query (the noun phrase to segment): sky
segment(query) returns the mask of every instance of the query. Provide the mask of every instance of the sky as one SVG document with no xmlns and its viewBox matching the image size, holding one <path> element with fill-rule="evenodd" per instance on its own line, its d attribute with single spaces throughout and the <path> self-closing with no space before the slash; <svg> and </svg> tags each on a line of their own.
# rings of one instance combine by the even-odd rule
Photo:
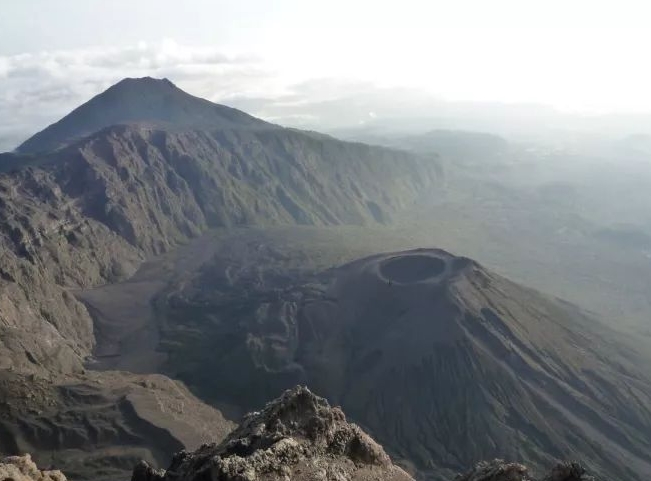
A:
<svg viewBox="0 0 651 481">
<path fill-rule="evenodd" d="M 651 64 L 648 60 L 651 31 L 647 26 L 651 13 L 651 5 L 646 1 L 556 0 L 424 0 L 376 1 L 364 0 L 240 0 L 236 1 L 168 0 L 0 0 L 0 148 L 45 126 L 121 78 L 146 75 L 166 77 L 192 93 L 216 101 L 251 107 L 253 113 L 272 118 L 281 111 L 284 118 L 313 116 L 308 106 L 372 91 L 389 96 L 408 91 L 443 101 L 457 101 L 544 104 L 564 112 L 597 114 L 651 112 Z M 376 115 L 371 109 L 363 115 Z"/>
</svg>

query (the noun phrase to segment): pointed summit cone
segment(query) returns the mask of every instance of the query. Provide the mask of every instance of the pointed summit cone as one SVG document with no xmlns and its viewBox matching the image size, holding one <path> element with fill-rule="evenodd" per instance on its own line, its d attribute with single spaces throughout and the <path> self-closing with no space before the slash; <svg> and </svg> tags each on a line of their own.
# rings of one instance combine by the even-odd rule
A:
<svg viewBox="0 0 651 481">
<path fill-rule="evenodd" d="M 167 79 L 157 79 L 146 77 L 124 79 L 77 108 L 57 122 L 31 137 L 17 148 L 18 153 L 28 154 L 54 150 L 109 126 L 121 124 L 141 123 L 161 125 L 168 127 L 221 128 L 264 128 L 272 125 L 236 109 L 213 103 L 207 100 L 190 95 L 177 87 Z"/>
</svg>

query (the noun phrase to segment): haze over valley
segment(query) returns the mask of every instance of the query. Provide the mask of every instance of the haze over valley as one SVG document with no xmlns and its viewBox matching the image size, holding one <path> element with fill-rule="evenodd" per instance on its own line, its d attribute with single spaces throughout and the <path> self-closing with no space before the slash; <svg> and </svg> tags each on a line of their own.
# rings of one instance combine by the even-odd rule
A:
<svg viewBox="0 0 651 481">
<path fill-rule="evenodd" d="M 277 480 L 646 481 L 651 472 L 651 104 L 645 93 L 650 71 L 635 60 L 649 34 L 639 22 L 644 6 L 541 3 L 529 10 L 505 0 L 489 8 L 475 1 L 463 6 L 407 0 L 405 4 L 306 5 L 295 1 L 226 3 L 191 0 L 182 12 L 167 2 L 90 6 L 69 0 L 61 12 L 38 0 L 7 9 L 0 23 L 0 169 L 0 480 L 267 481 Z"/>
</svg>

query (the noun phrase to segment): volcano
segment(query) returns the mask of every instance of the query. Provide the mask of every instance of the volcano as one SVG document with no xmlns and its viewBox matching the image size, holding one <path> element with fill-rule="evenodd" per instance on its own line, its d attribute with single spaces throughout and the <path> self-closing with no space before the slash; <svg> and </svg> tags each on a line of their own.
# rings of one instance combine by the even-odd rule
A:
<svg viewBox="0 0 651 481">
<path fill-rule="evenodd" d="M 167 337 L 184 346 L 170 348 L 172 372 L 196 387 L 208 398 L 246 406 L 298 382 L 340 405 L 394 455 L 425 476 L 441 480 L 481 459 L 518 459 L 539 470 L 561 459 L 579 459 L 604 478 L 644 479 L 641 473 L 651 473 L 651 410 L 651 383 L 642 368 L 645 356 L 629 347 L 627 341 L 575 306 L 524 287 L 495 274 L 474 261 L 434 248 L 373 255 L 312 275 L 284 274 L 263 258 L 218 260 L 191 284 L 176 292 L 170 301 Z M 186 332 L 200 330 L 203 339 L 188 338 Z M 202 365 L 206 375 L 194 369 L 190 365 Z"/>
<path fill-rule="evenodd" d="M 273 127 L 272 125 L 238 110 L 190 95 L 179 88 L 167 79 L 159 79 L 145 77 L 124 79 L 77 108 L 60 120 L 23 142 L 16 150 L 20 153 L 26 154 L 51 151 L 110 126 L 126 124 L 146 124 L 163 126 L 167 128 L 191 127 L 216 129 L 255 128 Z"/>
</svg>

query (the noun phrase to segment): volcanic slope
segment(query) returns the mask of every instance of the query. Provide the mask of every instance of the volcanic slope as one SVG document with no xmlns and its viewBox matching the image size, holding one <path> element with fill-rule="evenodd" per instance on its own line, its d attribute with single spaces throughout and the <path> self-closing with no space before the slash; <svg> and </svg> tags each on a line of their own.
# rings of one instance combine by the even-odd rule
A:
<svg viewBox="0 0 651 481">
<path fill-rule="evenodd" d="M 375 224 L 389 221 L 402 210 L 410 207 L 418 192 L 436 187 L 440 171 L 435 159 L 394 150 L 338 141 L 330 137 L 278 127 L 235 110 L 188 95 L 167 81 L 147 78 L 123 80 L 22 145 L 17 152 L 0 156 L 0 372 L 7 400 L 0 408 L 7 444 L 1 447 L 7 454 L 29 449 L 39 463 L 54 458 L 59 463 L 81 463 L 70 470 L 72 477 L 85 477 L 94 465 L 125 466 L 124 460 L 143 446 L 141 432 L 153 423 L 157 429 L 170 430 L 150 415 L 144 429 L 140 418 L 114 406 L 129 406 L 123 399 L 141 388 L 128 374 L 84 373 L 84 361 L 94 352 L 101 329 L 96 329 L 87 308 L 74 296 L 77 291 L 127 279 L 144 260 L 176 247 L 212 227 L 283 224 Z M 29 404 L 31 383 L 48 399 L 62 399 L 52 410 L 38 404 L 32 412 L 12 410 L 11 404 Z M 158 459 L 183 446 L 190 448 L 194 445 L 177 431 L 175 441 L 156 446 L 148 457 Z M 95 394 L 58 397 L 69 383 L 79 384 Z M 176 385 L 163 383 L 161 398 L 175 398 Z M 191 412 L 175 413 L 180 423 L 192 423 Z M 92 408 L 96 401 L 103 407 L 98 415 Z M 109 446 L 131 446 L 115 453 Z M 57 412 L 70 413 L 57 422 Z M 200 405 L 196 398 L 185 405 Z"/>
<path fill-rule="evenodd" d="M 435 187 L 440 173 L 435 160 L 398 151 L 339 141 L 325 136 L 281 128 L 253 118 L 241 112 L 190 96 L 166 81 L 146 78 L 122 81 L 44 131 L 62 147 L 54 152 L 3 155 L 0 178 L 0 245 L 3 259 L 0 274 L 0 303 L 4 314 L 0 319 L 0 366 L 31 372 L 44 369 L 70 372 L 80 367 L 78 360 L 91 352 L 94 342 L 90 316 L 68 291 L 127 278 L 145 258 L 170 249 L 210 227 L 266 224 L 368 224 L 391 221 L 392 216 L 411 206 L 418 192 Z M 77 141 L 78 128 L 104 128 Z M 49 340 L 45 343 L 34 342 L 38 337 Z M 37 142 L 40 134 L 26 143 Z"/>
<path fill-rule="evenodd" d="M 16 150 L 23 154 L 52 151 L 112 125 L 131 123 L 159 123 L 171 128 L 177 127 L 240 128 L 263 128 L 271 125 L 238 110 L 214 103 L 191 95 L 181 90 L 168 80 L 147 77 L 124 79 L 76 109 L 60 120 L 23 142 Z"/>
<path fill-rule="evenodd" d="M 376 255 L 320 272 L 307 272 L 289 259 L 299 259 L 301 252 L 286 253 L 279 244 L 262 243 L 255 250 L 240 246 L 217 257 L 191 282 L 186 282 L 160 295 L 156 305 L 168 307 L 162 327 L 162 348 L 168 352 L 167 372 L 182 379 L 204 397 L 224 404 L 254 407 L 265 397 L 301 382 L 342 407 L 405 465 L 440 480 L 482 459 L 502 458 L 523 461 L 536 470 L 564 459 L 582 459 L 591 471 L 604 479 L 643 480 L 651 473 L 651 394 L 646 355 L 633 349 L 630 340 L 611 331 L 576 307 L 511 282 L 484 269 L 474 261 L 432 248 Z"/>
<path fill-rule="evenodd" d="M 69 479 L 102 480 L 128 479 L 129 471 L 142 458 L 155 465 L 164 465 L 173 453 L 181 449 L 197 449 L 203 442 L 220 442 L 234 426 L 218 411 L 204 404 L 190 393 L 182 384 L 161 375 L 134 375 L 124 372 L 88 372 L 84 374 L 47 378 L 36 375 L 27 376 L 8 371 L 0 371 L 0 453 L 15 454 L 31 453 L 36 462 L 43 466 L 52 466 L 65 471 Z"/>
</svg>

